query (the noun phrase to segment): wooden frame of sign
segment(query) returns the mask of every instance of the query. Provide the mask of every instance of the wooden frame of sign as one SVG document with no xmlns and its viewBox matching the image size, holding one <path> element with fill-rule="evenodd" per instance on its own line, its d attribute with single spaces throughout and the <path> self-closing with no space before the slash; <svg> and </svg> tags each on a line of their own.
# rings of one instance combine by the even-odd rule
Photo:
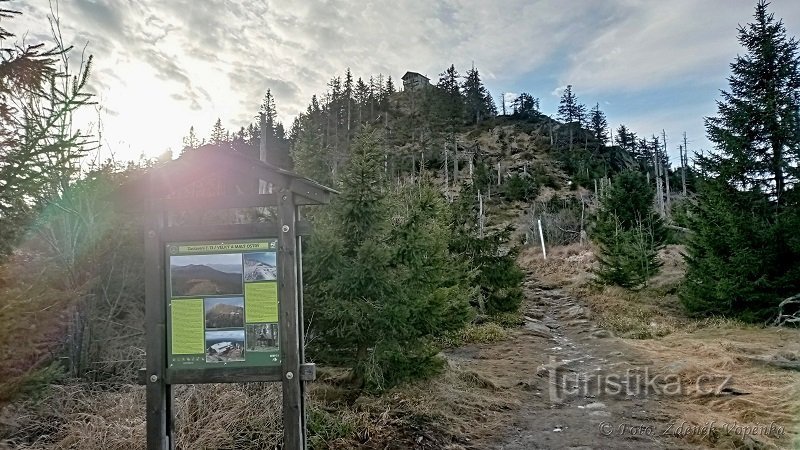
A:
<svg viewBox="0 0 800 450">
<path fill-rule="evenodd" d="M 315 365 L 305 363 L 302 297 L 301 236 L 309 233 L 310 225 L 298 219 L 301 205 L 327 204 L 336 192 L 298 175 L 233 151 L 208 147 L 192 151 L 178 159 L 153 168 L 147 174 L 122 186 L 113 196 L 118 209 L 145 214 L 145 297 L 146 368 L 140 371 L 140 382 L 146 386 L 147 449 L 152 450 L 175 449 L 172 385 L 203 383 L 282 382 L 284 449 L 306 449 L 305 383 L 315 378 Z M 179 215 L 225 209 L 277 207 L 277 221 L 236 224 L 180 226 Z M 176 269 L 196 270 L 200 266 L 213 272 L 200 282 L 195 279 L 188 281 Z M 230 263 L 237 255 L 244 261 L 238 270 Z M 252 337 L 259 331 L 260 354 Z M 237 274 L 242 280 L 240 285 L 235 281 Z"/>
</svg>

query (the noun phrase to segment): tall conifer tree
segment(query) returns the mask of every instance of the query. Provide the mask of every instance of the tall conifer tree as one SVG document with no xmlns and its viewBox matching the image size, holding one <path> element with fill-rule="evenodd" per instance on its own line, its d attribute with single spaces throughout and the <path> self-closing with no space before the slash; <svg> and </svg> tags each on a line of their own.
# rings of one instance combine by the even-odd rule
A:
<svg viewBox="0 0 800 450">
<path fill-rule="evenodd" d="M 696 160 L 701 171 L 709 177 L 700 184 L 699 199 L 691 217 L 692 236 L 688 250 L 688 268 L 682 298 L 689 310 L 698 314 L 721 314 L 738 316 L 747 320 L 764 320 L 773 315 L 780 300 L 800 292 L 800 243 L 796 231 L 800 224 L 800 196 L 797 191 L 798 168 L 800 164 L 800 62 L 797 39 L 787 37 L 783 23 L 767 11 L 768 3 L 760 0 L 755 7 L 754 22 L 738 28 L 738 39 L 745 51 L 731 65 L 728 91 L 722 92 L 717 115 L 706 119 L 707 134 L 717 150 Z"/>
</svg>

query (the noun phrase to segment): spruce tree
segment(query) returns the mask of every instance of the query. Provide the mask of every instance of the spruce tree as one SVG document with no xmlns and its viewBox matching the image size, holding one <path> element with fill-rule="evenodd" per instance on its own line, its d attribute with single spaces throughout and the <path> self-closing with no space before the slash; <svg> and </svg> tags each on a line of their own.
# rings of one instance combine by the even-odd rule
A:
<svg viewBox="0 0 800 450">
<path fill-rule="evenodd" d="M 477 69 L 473 68 L 467 71 L 461 90 L 464 99 L 465 115 L 468 122 L 475 123 L 480 123 L 482 120 L 496 116 L 497 112 L 496 106 L 493 99 L 481 80 L 480 75 Z"/>
<path fill-rule="evenodd" d="M 440 119 L 445 125 L 448 131 L 454 132 L 456 127 L 462 122 L 464 107 L 464 103 L 462 97 L 458 80 L 460 76 L 452 64 L 446 71 L 441 74 L 437 86 L 439 89 L 435 92 L 438 94 L 437 109 L 438 115 Z"/>
<path fill-rule="evenodd" d="M 720 314 L 756 321 L 771 318 L 782 299 L 800 292 L 800 243 L 795 229 L 800 221 L 800 206 L 796 187 L 800 162 L 800 59 L 797 39 L 788 37 L 783 23 L 767 11 L 768 3 L 762 0 L 755 7 L 754 22 L 738 28 L 738 39 L 745 52 L 732 62 L 728 90 L 721 93 L 717 115 L 706 119 L 707 133 L 716 150 L 697 159 L 699 170 L 708 177 L 699 183 L 697 204 L 691 211 L 690 222 L 693 232 L 688 247 L 686 281 L 680 296 L 689 311 L 699 315 Z"/>
<path fill-rule="evenodd" d="M 574 127 L 577 122 L 579 128 L 584 121 L 586 114 L 586 109 L 584 105 L 578 102 L 577 96 L 572 92 L 572 85 L 568 85 L 562 95 L 558 110 L 558 116 L 567 126 L 569 130 L 569 148 L 571 151 L 574 143 Z"/>
<path fill-rule="evenodd" d="M 657 255 L 659 250 L 664 246 L 666 239 L 666 231 L 661 218 L 654 210 L 653 201 L 654 192 L 642 172 L 627 170 L 619 174 L 605 191 L 600 203 L 591 237 L 599 249 L 597 256 L 599 267 L 596 271 L 597 281 L 603 284 L 611 284 L 629 288 L 636 288 L 641 286 L 656 273 L 661 264 Z"/>
<path fill-rule="evenodd" d="M 597 103 L 590 113 L 590 129 L 594 137 L 598 142 L 601 147 L 606 145 L 608 141 L 607 122 L 605 115 L 599 107 L 599 103 Z"/>
<path fill-rule="evenodd" d="M 585 114 L 585 106 L 579 103 L 577 97 L 572 90 L 572 85 L 568 85 L 561 96 L 558 112 L 559 119 L 568 124 L 581 121 Z"/>
<path fill-rule="evenodd" d="M 407 379 L 434 373 L 442 364 L 436 357 L 439 350 L 433 344 L 433 338 L 449 330 L 460 328 L 469 318 L 469 272 L 448 250 L 449 234 L 446 202 L 433 186 L 408 186 L 405 191 L 391 195 L 382 172 L 383 159 L 378 132 L 366 127 L 355 137 L 349 161 L 342 179 L 341 191 L 327 217 L 320 218 L 314 237 L 310 243 L 306 269 L 307 305 L 318 343 L 315 349 L 319 358 L 333 358 L 352 366 L 352 381 L 356 386 L 374 390 L 380 390 Z"/>
<path fill-rule="evenodd" d="M 477 196 L 479 186 L 467 183 L 461 186 L 460 195 L 452 205 L 453 214 L 451 223 L 452 235 L 450 245 L 450 250 L 465 260 L 471 270 L 477 273 L 476 281 L 480 288 L 478 296 L 473 299 L 473 306 L 481 313 L 493 314 L 517 311 L 522 301 L 523 295 L 521 284 L 525 276 L 516 263 L 518 248 L 510 244 L 511 225 L 499 230 L 485 230 L 482 237 L 479 232 Z M 476 181 L 486 182 L 485 165 L 479 163 L 476 167 Z"/>
<path fill-rule="evenodd" d="M 512 103 L 513 112 L 513 116 L 524 119 L 530 119 L 536 117 L 539 110 L 540 103 L 538 98 L 533 97 L 530 93 L 522 92 L 519 96 L 514 99 Z"/>
<path fill-rule="evenodd" d="M 188 135 L 183 138 L 183 148 L 181 152 L 181 155 L 188 151 L 193 150 L 199 147 L 200 142 L 192 125 L 189 130 Z"/>
<path fill-rule="evenodd" d="M 214 124 L 212 129 L 210 138 L 210 142 L 215 145 L 219 145 L 226 141 L 226 130 L 222 126 L 220 117 L 218 118 Z"/>
<path fill-rule="evenodd" d="M 277 124 L 277 114 L 274 97 L 272 96 L 270 88 L 269 90 L 268 88 L 259 110 L 259 114 L 263 113 L 265 116 L 268 136 L 274 134 L 274 129 Z M 261 122 L 257 115 L 257 119 Z"/>
<path fill-rule="evenodd" d="M 73 122 L 73 113 L 84 106 L 93 104 L 92 94 L 88 93 L 88 82 L 93 60 L 91 54 L 76 72 L 69 65 L 71 47 L 64 46 L 58 21 L 52 22 L 53 40 L 50 44 L 41 43 L 8 45 L 3 41 L 16 37 L 5 28 L 6 20 L 17 16 L 19 12 L 0 7 L 0 42 L 2 46 L 0 50 L 0 259 L 8 254 L 31 220 L 41 207 L 63 195 L 74 181 L 82 166 L 81 159 L 94 145 L 90 137 Z"/>
</svg>

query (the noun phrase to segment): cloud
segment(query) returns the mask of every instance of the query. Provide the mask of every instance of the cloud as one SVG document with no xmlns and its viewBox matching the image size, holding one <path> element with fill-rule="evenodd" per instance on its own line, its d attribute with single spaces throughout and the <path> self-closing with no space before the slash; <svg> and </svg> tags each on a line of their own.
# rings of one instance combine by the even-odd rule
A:
<svg viewBox="0 0 800 450">
<path fill-rule="evenodd" d="M 611 0 L 602 2 L 506 0 L 502 5 L 478 0 L 380 2 L 375 0 L 234 0 L 199 4 L 193 0 L 73 0 L 60 3 L 65 38 L 81 47 L 87 40 L 95 57 L 94 90 L 109 100 L 108 108 L 120 114 L 109 118 L 108 132 L 121 133 L 110 141 L 126 141 L 137 152 L 159 153 L 167 147 L 179 148 L 182 135 L 193 124 L 203 136 L 218 116 L 233 130 L 252 121 L 265 91 L 270 88 L 276 99 L 279 116 L 285 123 L 304 109 L 313 94 L 324 94 L 327 82 L 350 67 L 355 78 L 381 74 L 398 79 L 407 69 L 426 74 L 435 82 L 439 73 L 452 63 L 463 74 L 474 62 L 491 92 L 525 91 L 542 98 L 543 108 L 552 107 L 566 84 L 570 84 L 585 103 L 608 102 L 610 123 L 625 118 L 647 128 L 661 128 L 655 121 L 686 116 L 680 104 L 653 101 L 650 108 L 625 109 L 632 97 L 668 87 L 673 90 L 689 85 L 705 89 L 692 92 L 698 97 L 713 97 L 724 82 L 730 60 L 737 51 L 735 24 L 747 22 L 752 14 L 752 2 Z M 12 31 L 33 30 L 47 34 L 47 2 L 18 2 L 26 15 Z M 772 9 L 789 24 L 800 27 L 800 2 L 774 0 Z M 691 114 L 705 109 L 691 106 Z M 158 130 L 141 134 L 139 128 Z"/>
<path fill-rule="evenodd" d="M 587 35 L 585 40 L 570 57 L 571 64 L 560 78 L 564 84 L 574 84 L 585 92 L 604 92 L 618 90 L 637 91 L 668 83 L 678 84 L 717 81 L 724 78 L 728 72 L 728 64 L 740 49 L 736 36 L 736 24 L 748 21 L 753 13 L 753 2 L 721 2 L 685 0 L 676 0 L 668 2 L 652 2 L 633 0 L 616 0 L 612 17 L 599 23 L 595 32 Z M 800 4 L 781 1 L 778 9 L 794 17 L 800 17 Z"/>
</svg>

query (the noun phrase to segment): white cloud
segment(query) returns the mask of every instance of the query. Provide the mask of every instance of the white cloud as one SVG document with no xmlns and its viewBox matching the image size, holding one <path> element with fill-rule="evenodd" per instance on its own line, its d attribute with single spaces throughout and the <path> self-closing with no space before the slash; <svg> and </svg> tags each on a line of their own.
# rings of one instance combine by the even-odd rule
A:
<svg viewBox="0 0 800 450">
<path fill-rule="evenodd" d="M 67 40 L 81 46 L 87 41 L 96 61 L 93 82 L 108 112 L 103 121 L 110 144 L 130 149 L 125 157 L 135 157 L 142 151 L 155 156 L 169 146 L 176 150 L 191 124 L 204 136 L 218 116 L 228 128 L 237 128 L 251 121 L 267 88 L 274 92 L 281 118 L 286 122 L 305 108 L 312 94 L 324 92 L 327 81 L 350 67 L 356 77 L 382 73 L 397 78 L 408 69 L 426 74 L 434 81 L 451 62 L 463 73 L 474 62 L 491 88 L 528 91 L 537 96 L 570 83 L 580 95 L 591 94 L 606 102 L 609 93 L 654 88 L 679 81 L 692 83 L 710 79 L 724 81 L 729 61 L 737 50 L 734 24 L 748 21 L 752 13 L 752 2 L 674 0 L 670 1 L 618 0 L 604 2 L 507 0 L 502 5 L 478 0 L 412 1 L 391 2 L 344 0 L 260 1 L 198 2 L 191 0 L 73 0 L 61 2 L 61 18 Z M 46 3 L 13 2 L 27 14 L 13 21 L 12 31 L 37 30 L 36 36 L 47 34 Z M 800 4 L 787 0 L 775 0 L 772 8 L 791 25 L 800 26 Z M 558 82 L 549 86 L 530 86 L 525 81 L 531 74 L 544 75 Z"/>
<path fill-rule="evenodd" d="M 736 25 L 751 20 L 754 2 L 677 0 L 666 2 L 638 0 L 617 0 L 617 13 L 611 20 L 599 26 L 597 35 L 589 36 L 570 58 L 571 64 L 561 77 L 564 84 L 575 84 L 584 92 L 637 91 L 670 83 L 724 82 L 724 78 L 728 73 L 728 65 L 740 50 L 736 37 Z M 777 16 L 791 19 L 795 26 L 800 26 L 800 3 L 787 1 L 774 1 L 771 9 Z"/>
</svg>

